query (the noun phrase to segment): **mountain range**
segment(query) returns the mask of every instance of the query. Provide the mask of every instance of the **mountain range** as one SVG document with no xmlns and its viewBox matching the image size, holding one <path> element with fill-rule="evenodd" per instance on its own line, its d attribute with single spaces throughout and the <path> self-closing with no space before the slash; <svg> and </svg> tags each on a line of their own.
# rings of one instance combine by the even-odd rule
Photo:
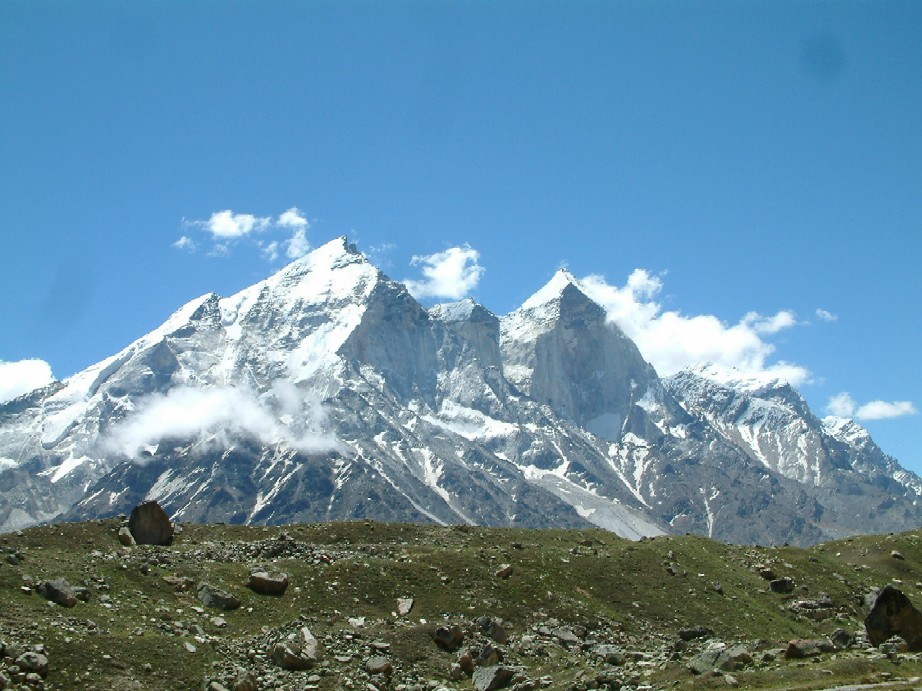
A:
<svg viewBox="0 0 922 691">
<path fill-rule="evenodd" d="M 631 538 L 688 531 L 731 542 L 808 544 L 848 534 L 902 530 L 922 524 L 922 480 L 880 450 L 864 429 L 849 419 L 816 417 L 800 394 L 783 380 L 754 377 L 703 364 L 662 379 L 634 344 L 568 271 L 561 270 L 519 308 L 500 318 L 470 299 L 424 308 L 401 283 L 390 279 L 343 237 L 321 246 L 269 278 L 227 298 L 210 293 L 184 305 L 161 326 L 118 353 L 70 377 L 0 405 L 0 531 L 46 522 L 125 514 L 140 501 L 154 498 L 178 521 L 272 524 L 366 518 L 388 521 L 530 527 L 601 527 Z"/>
</svg>

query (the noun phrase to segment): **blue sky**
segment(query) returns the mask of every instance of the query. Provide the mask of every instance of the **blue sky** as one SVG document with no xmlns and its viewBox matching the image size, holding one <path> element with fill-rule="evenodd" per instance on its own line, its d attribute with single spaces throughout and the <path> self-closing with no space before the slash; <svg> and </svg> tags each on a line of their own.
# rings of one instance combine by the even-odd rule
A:
<svg viewBox="0 0 922 691">
<path fill-rule="evenodd" d="M 517 306 L 563 265 L 590 283 L 636 334 L 648 358 L 661 369 L 702 353 L 751 369 L 790 373 L 818 415 L 831 408 L 858 416 L 884 450 L 922 472 L 920 330 L 922 221 L 922 4 L 916 2 L 88 2 L 9 1 L 0 4 L 0 325 L 0 387 L 42 375 L 41 359 L 61 378 L 118 351 L 195 296 L 212 291 L 226 296 L 268 275 L 307 247 L 346 233 L 391 276 L 411 283 L 427 305 L 447 294 L 467 293 L 501 316 Z M 441 283 L 425 282 L 425 270 L 441 272 Z"/>
</svg>

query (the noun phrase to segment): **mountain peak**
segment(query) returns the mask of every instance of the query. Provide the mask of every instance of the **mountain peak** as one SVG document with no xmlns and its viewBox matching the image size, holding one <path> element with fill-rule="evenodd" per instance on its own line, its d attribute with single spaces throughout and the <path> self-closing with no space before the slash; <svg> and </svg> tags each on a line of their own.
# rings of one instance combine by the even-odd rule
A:
<svg viewBox="0 0 922 691">
<path fill-rule="evenodd" d="M 572 290 L 574 289 L 585 295 L 585 292 L 580 283 L 570 271 L 564 268 L 559 268 L 549 282 L 536 292 L 523 303 L 520 309 L 526 310 L 536 308 L 559 300 L 568 289 Z"/>
<path fill-rule="evenodd" d="M 736 367 L 721 365 L 711 362 L 695 364 L 684 369 L 692 375 L 714 382 L 719 385 L 739 391 L 753 394 L 773 389 L 783 388 L 790 385 L 787 381 L 768 372 L 752 373 L 744 372 Z"/>
</svg>

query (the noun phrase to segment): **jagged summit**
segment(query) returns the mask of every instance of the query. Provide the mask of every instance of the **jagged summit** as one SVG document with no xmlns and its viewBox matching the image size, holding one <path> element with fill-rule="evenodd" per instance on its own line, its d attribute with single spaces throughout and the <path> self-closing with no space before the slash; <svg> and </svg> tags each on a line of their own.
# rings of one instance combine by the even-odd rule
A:
<svg viewBox="0 0 922 691">
<path fill-rule="evenodd" d="M 540 289 L 528 298 L 518 310 L 534 310 L 549 303 L 561 301 L 564 293 L 575 289 L 585 296 L 585 292 L 578 280 L 568 269 L 560 268 L 555 273 L 553 277 Z"/>
</svg>

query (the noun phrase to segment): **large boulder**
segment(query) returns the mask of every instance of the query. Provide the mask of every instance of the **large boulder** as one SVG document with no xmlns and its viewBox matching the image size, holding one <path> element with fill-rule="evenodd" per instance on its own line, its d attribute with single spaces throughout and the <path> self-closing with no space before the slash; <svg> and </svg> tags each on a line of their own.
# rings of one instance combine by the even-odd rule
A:
<svg viewBox="0 0 922 691">
<path fill-rule="evenodd" d="M 922 651 L 922 614 L 912 604 L 908 597 L 893 585 L 887 585 L 878 594 L 864 622 L 869 642 L 876 647 L 895 635 L 902 637 L 906 642 L 910 651 L 915 652 Z"/>
<path fill-rule="evenodd" d="M 155 501 L 149 501 L 138 505 L 131 512 L 128 526 L 132 537 L 137 544 L 166 545 L 171 542 L 174 534 L 174 528 L 162 507 Z"/>
<path fill-rule="evenodd" d="M 74 607 L 78 600 L 77 594 L 74 588 L 64 579 L 55 579 L 41 583 L 38 587 L 39 594 L 51 601 L 59 605 L 66 607 Z"/>
<path fill-rule="evenodd" d="M 268 572 L 262 569 L 253 569 L 249 572 L 248 587 L 257 594 L 276 596 L 282 596 L 287 589 L 289 582 L 289 578 L 288 574 L 281 572 Z"/>
<path fill-rule="evenodd" d="M 236 609 L 241 606 L 240 600 L 232 594 L 224 590 L 207 583 L 203 582 L 199 584 L 197 594 L 198 598 L 205 606 L 228 611 Z"/>
<path fill-rule="evenodd" d="M 307 627 L 302 627 L 300 631 L 290 635 L 285 639 L 275 644 L 271 649 L 270 658 L 275 665 L 283 669 L 295 671 L 309 669 L 315 666 L 321 658 L 320 644 Z"/>
</svg>

